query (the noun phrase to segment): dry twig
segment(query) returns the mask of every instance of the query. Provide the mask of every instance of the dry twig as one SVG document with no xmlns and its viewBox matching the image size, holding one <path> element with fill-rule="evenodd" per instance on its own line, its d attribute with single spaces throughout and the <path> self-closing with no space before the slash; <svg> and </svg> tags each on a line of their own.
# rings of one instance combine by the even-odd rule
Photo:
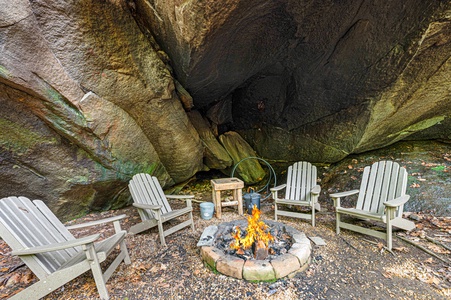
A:
<svg viewBox="0 0 451 300">
<path fill-rule="evenodd" d="M 431 242 L 440 246 L 441 246 L 446 249 L 451 251 L 451 247 L 448 246 L 436 240 L 431 238 L 432 237 L 425 236 L 426 239 Z"/>
<path fill-rule="evenodd" d="M 340 236 L 343 241 L 348 245 L 354 249 L 354 250 L 359 251 L 359 249 L 358 249 L 345 239 L 344 238 Z"/>
<path fill-rule="evenodd" d="M 434 257 L 444 262 L 449 263 L 451 262 L 447 259 L 443 258 L 442 257 L 420 245 L 419 244 L 412 241 L 399 235 L 397 235 L 397 237 L 406 242 L 420 249 Z"/>
<path fill-rule="evenodd" d="M 382 245 L 382 249 L 383 249 L 389 252 L 394 256 L 396 257 L 396 254 L 391 250 L 387 247 Z M 369 243 L 370 243 L 374 245 L 379 246 L 379 243 L 365 239 L 362 240 Z"/>
</svg>

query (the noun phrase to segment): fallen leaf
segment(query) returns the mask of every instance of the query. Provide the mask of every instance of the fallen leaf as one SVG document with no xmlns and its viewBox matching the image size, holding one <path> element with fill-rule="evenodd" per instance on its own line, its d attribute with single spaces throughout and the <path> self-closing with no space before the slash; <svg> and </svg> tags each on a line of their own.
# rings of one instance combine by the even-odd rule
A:
<svg viewBox="0 0 451 300">
<path fill-rule="evenodd" d="M 149 271 L 153 273 L 158 272 L 158 268 L 155 264 L 152 268 L 151 267 Z"/>
<path fill-rule="evenodd" d="M 136 267 L 137 270 L 144 271 L 148 270 L 150 268 L 150 264 L 146 263 L 142 263 L 137 266 Z"/>
<path fill-rule="evenodd" d="M 21 281 L 23 283 L 28 284 L 33 281 L 35 277 L 33 273 L 29 272 L 29 273 L 24 274 L 24 276 L 22 276 Z"/>
<path fill-rule="evenodd" d="M 401 252 L 406 252 L 406 253 L 408 252 L 408 248 L 406 247 L 393 247 L 393 251 L 394 250 Z"/>
<path fill-rule="evenodd" d="M 433 262 L 433 258 L 431 257 L 427 259 L 423 262 L 428 263 L 432 263 Z"/>
<path fill-rule="evenodd" d="M 437 286 L 440 282 L 440 280 L 434 276 L 433 276 L 429 278 L 426 282 L 430 284 L 437 284 Z"/>
<path fill-rule="evenodd" d="M 18 274 L 14 274 L 10 277 L 9 277 L 5 285 L 8 286 L 10 286 L 18 283 L 19 281 L 20 283 L 21 276 Z"/>
</svg>

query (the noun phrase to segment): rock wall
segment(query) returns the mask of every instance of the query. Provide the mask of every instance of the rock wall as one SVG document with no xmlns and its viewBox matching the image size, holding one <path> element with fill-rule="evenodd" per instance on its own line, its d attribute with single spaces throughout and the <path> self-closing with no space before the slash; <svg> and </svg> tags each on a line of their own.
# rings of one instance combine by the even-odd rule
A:
<svg viewBox="0 0 451 300">
<path fill-rule="evenodd" d="M 176 76 L 193 97 L 195 106 L 207 112 L 211 106 L 220 102 L 233 107 L 226 130 L 238 130 L 262 157 L 292 161 L 304 159 L 314 162 L 335 162 L 352 153 L 358 153 L 386 146 L 440 123 L 450 117 L 450 108 L 451 3 L 447 1 L 354 1 L 240 0 L 214 1 L 136 0 L 136 13 L 141 25 L 155 33 L 158 43 L 170 55 Z"/>
<path fill-rule="evenodd" d="M 165 187 L 187 180 L 202 169 L 217 168 L 227 172 L 243 155 L 242 149 L 269 160 L 286 161 L 337 162 L 348 155 L 386 146 L 400 140 L 416 138 L 449 140 L 450 112 L 451 1 L 379 1 L 217 0 L 189 1 L 167 0 L 0 0 L 0 176 L 2 183 L 0 196 L 21 195 L 45 200 L 60 217 L 67 219 L 90 210 L 107 209 L 127 205 L 130 199 L 126 183 L 134 173 L 147 172 L 157 176 Z M 247 174 L 239 172 L 255 181 L 262 176 L 262 169 L 255 165 Z"/>
<path fill-rule="evenodd" d="M 149 40 L 139 29 L 123 1 L 22 1 L 1 1 L 0 18 L 0 101 L 1 105 L 0 162 L 2 183 L 0 196 L 21 195 L 45 200 L 61 217 L 68 218 L 91 209 L 106 209 L 123 205 L 129 202 L 127 182 L 136 172 L 147 172 L 158 176 L 164 186 L 188 179 L 203 167 L 202 160 L 203 147 L 196 131 L 189 121 L 174 89 L 173 78 Z"/>
</svg>

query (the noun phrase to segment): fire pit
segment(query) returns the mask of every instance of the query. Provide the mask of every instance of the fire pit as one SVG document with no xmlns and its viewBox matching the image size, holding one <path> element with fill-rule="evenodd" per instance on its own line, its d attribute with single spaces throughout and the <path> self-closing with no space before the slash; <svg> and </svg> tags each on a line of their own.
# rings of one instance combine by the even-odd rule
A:
<svg viewBox="0 0 451 300">
<path fill-rule="evenodd" d="M 263 222 L 259 220 L 260 212 L 254 207 L 253 214 L 248 219 L 222 223 L 217 226 L 213 225 L 206 228 L 199 241 L 198 246 L 201 246 L 201 253 L 203 261 L 210 268 L 228 276 L 251 281 L 268 281 L 292 275 L 306 269 L 310 261 L 311 245 L 309 240 L 304 233 L 282 223 L 267 220 Z"/>
</svg>

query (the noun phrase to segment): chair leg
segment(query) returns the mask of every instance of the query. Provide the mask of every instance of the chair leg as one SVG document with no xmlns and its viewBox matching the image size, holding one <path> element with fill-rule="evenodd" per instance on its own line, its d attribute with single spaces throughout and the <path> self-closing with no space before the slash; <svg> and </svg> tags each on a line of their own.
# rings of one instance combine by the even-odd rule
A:
<svg viewBox="0 0 451 300">
<path fill-rule="evenodd" d="M 273 204 L 275 205 L 275 221 L 279 220 L 278 219 L 278 214 L 277 216 L 278 210 L 277 203 Z"/>
<path fill-rule="evenodd" d="M 386 230 L 387 248 L 390 250 L 392 250 L 392 229 L 391 218 L 390 218 L 388 213 L 387 212 L 386 226 Z"/>
<path fill-rule="evenodd" d="M 190 212 L 191 224 L 191 228 L 193 231 L 194 233 L 195 229 L 194 222 L 192 211 Z"/>
<path fill-rule="evenodd" d="M 128 250 L 126 246 L 125 240 L 124 240 L 120 243 L 120 248 L 122 253 L 123 252 L 125 256 L 124 259 L 124 263 L 128 265 L 129 264 L 131 264 L 131 260 L 129 255 Z"/>
<path fill-rule="evenodd" d="M 91 269 L 96 285 L 98 292 L 100 296 L 100 299 L 104 300 L 108 300 L 110 298 L 109 297 L 105 282 L 98 258 L 93 245 L 89 245 L 85 251 L 87 252 L 87 257 L 90 262 L 90 265 Z"/>
<path fill-rule="evenodd" d="M 340 213 L 336 212 L 336 233 L 337 235 L 340 234 L 340 226 L 341 218 L 340 220 L 341 216 Z"/>
<path fill-rule="evenodd" d="M 160 218 L 158 221 L 158 227 L 160 239 L 160 241 L 163 247 L 166 247 L 165 238 L 163 228 L 163 226 Z"/>
<path fill-rule="evenodd" d="M 313 204 L 312 207 L 312 227 L 315 227 L 315 204 Z"/>
</svg>

